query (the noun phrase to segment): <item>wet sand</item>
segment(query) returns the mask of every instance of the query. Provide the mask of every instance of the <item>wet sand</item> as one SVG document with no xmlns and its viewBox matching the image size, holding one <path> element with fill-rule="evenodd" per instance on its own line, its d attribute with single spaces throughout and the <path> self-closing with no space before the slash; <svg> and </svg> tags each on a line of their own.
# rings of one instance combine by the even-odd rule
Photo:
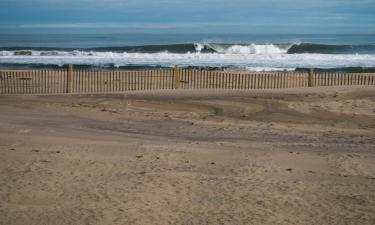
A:
<svg viewBox="0 0 375 225">
<path fill-rule="evenodd" d="M 145 224 L 190 224 L 263 224 L 307 225 L 316 224 L 375 224 L 375 86 L 365 87 L 335 87 L 279 90 L 235 91 L 226 90 L 166 91 L 106 95 L 36 96 L 1 96 L 0 102 L 0 224 Z"/>
</svg>

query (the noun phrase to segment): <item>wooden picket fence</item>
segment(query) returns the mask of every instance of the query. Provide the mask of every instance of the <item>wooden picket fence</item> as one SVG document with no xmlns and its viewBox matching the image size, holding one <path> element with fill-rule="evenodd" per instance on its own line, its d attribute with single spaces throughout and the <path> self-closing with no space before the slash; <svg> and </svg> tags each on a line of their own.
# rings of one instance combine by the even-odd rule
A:
<svg viewBox="0 0 375 225">
<path fill-rule="evenodd" d="M 67 70 L 57 70 L 53 71 L 43 70 L 23 71 L 19 70 L 9 71 L 0 71 L 0 95 L 15 94 L 48 94 L 71 93 L 103 93 L 120 92 L 140 90 L 185 89 L 205 89 L 209 88 L 230 89 L 260 89 L 289 88 L 323 86 L 358 85 L 375 85 L 375 74 L 361 73 L 357 74 L 353 73 L 322 72 L 317 73 L 312 69 L 307 72 L 237 72 L 215 71 L 206 71 L 190 69 L 183 69 L 176 67 L 172 69 L 165 69 L 141 71 L 96 71 L 74 70 L 72 65 L 69 65 Z"/>
</svg>

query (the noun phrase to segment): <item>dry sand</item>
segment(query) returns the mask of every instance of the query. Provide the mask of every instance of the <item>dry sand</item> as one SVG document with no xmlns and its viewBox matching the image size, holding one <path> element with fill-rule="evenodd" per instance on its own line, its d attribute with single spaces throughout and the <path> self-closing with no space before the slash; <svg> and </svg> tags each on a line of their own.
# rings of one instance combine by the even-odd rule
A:
<svg viewBox="0 0 375 225">
<path fill-rule="evenodd" d="M 375 87 L 320 88 L 261 91 L 189 91 L 151 92 L 87 96 L 0 96 L 0 224 L 9 225 L 76 224 L 119 224 L 165 225 L 172 224 L 252 225 L 283 224 L 310 225 L 336 224 L 375 225 Z"/>
</svg>

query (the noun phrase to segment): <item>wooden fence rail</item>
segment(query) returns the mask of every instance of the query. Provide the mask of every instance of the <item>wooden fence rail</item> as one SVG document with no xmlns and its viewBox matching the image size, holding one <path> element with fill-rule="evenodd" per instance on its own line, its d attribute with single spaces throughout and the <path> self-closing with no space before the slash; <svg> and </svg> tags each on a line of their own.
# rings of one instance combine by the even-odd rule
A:
<svg viewBox="0 0 375 225">
<path fill-rule="evenodd" d="M 134 90 L 188 89 L 210 88 L 227 89 L 259 89 L 288 88 L 322 86 L 359 85 L 375 85 L 375 74 L 356 73 L 321 72 L 317 73 L 312 69 L 306 72 L 236 72 L 214 71 L 205 71 L 179 68 L 141 71 L 96 71 L 74 70 L 72 65 L 69 65 L 67 70 L 44 71 L 0 71 L 0 94 L 4 95 L 9 94 L 48 94 L 71 93 L 99 93 L 122 92 Z"/>
</svg>

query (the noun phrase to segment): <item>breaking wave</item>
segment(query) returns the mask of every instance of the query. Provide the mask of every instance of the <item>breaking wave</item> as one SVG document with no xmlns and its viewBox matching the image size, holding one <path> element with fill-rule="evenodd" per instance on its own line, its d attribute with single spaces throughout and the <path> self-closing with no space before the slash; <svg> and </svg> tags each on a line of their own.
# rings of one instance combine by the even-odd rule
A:
<svg viewBox="0 0 375 225">
<path fill-rule="evenodd" d="M 318 68 L 375 67 L 375 45 L 326 45 L 305 43 L 277 44 L 231 44 L 209 43 L 193 43 L 191 44 L 153 45 L 113 47 L 87 48 L 76 49 L 66 48 L 10 47 L 0 47 L 0 65 L 57 65 L 59 66 L 70 63 L 78 65 L 107 66 L 118 68 L 129 66 L 149 66 L 168 67 L 176 65 L 185 66 L 232 68 L 237 68 L 251 70 L 291 70 L 297 68 L 304 68 L 313 67 Z"/>
<path fill-rule="evenodd" d="M 310 53 L 333 54 L 375 54 L 375 45 L 329 45 L 305 43 L 277 44 L 257 44 L 253 43 L 249 44 L 230 44 L 208 43 L 196 43 L 192 44 L 182 44 L 160 45 L 129 46 L 117 47 L 109 47 L 87 48 L 76 49 L 68 48 L 50 48 L 28 47 L 0 47 L 0 56 L 19 55 L 37 55 L 41 56 L 58 55 L 68 55 L 91 54 L 96 52 L 131 53 L 157 53 L 164 52 L 181 54 L 190 53 L 210 53 L 233 54 L 291 54 Z"/>
</svg>

